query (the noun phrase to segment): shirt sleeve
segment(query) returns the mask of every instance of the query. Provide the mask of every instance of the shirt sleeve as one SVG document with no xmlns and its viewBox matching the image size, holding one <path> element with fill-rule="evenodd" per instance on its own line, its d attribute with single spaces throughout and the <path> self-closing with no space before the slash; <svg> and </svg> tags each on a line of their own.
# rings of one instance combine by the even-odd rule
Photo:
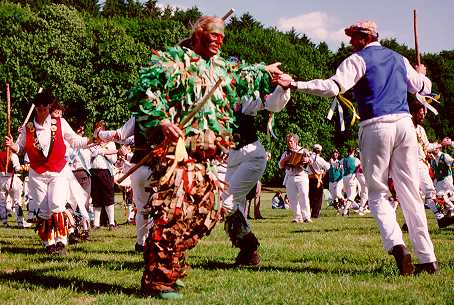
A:
<svg viewBox="0 0 454 305">
<path fill-rule="evenodd" d="M 11 156 L 11 161 L 15 172 L 16 172 L 20 171 L 21 167 L 21 166 L 18 155 L 14 153 L 12 153 Z"/>
<path fill-rule="evenodd" d="M 324 97 L 332 97 L 345 92 L 352 88 L 365 74 L 366 68 L 364 60 L 358 54 L 352 54 L 341 63 L 337 69 L 335 75 L 328 79 L 319 79 L 303 82 L 296 82 L 297 89 L 306 93 Z"/>
<path fill-rule="evenodd" d="M 444 158 L 445 161 L 448 166 L 452 166 L 454 161 L 454 160 L 449 154 L 445 153 Z"/>
<path fill-rule="evenodd" d="M 279 164 L 278 164 L 280 169 L 284 169 L 285 168 L 285 164 L 283 167 L 281 164 L 283 159 L 287 157 L 288 154 L 286 150 L 281 156 L 280 161 L 279 159 Z"/>
<path fill-rule="evenodd" d="M 265 104 L 265 109 L 266 109 L 272 112 L 278 112 L 282 110 L 286 105 L 290 99 L 290 91 L 289 89 L 285 90 L 281 86 L 277 86 L 273 93 L 269 95 L 266 99 Z"/>
<path fill-rule="evenodd" d="M 264 103 L 262 99 L 258 92 L 256 92 L 255 97 L 244 97 L 242 101 L 242 113 L 247 115 L 256 116 L 258 111 L 266 109 L 272 112 L 278 112 L 282 110 L 290 99 L 290 89 L 285 90 L 281 86 L 277 86 L 271 94 L 267 96 Z"/>
<path fill-rule="evenodd" d="M 106 141 L 113 141 L 118 142 L 123 141 L 134 135 L 135 119 L 135 117 L 131 117 L 122 127 L 116 130 L 106 131 L 103 130 L 99 131 L 98 136 L 101 140 Z"/>
<path fill-rule="evenodd" d="M 18 145 L 18 149 L 19 149 L 17 153 L 20 154 L 21 154 L 25 153 L 25 149 L 26 133 L 26 128 L 28 128 L 24 126 L 21 131 L 21 132 L 18 137 L 16 144 Z"/>
<path fill-rule="evenodd" d="M 86 147 L 88 142 L 88 138 L 77 135 L 64 118 L 61 118 L 60 121 L 61 121 L 61 125 L 63 137 L 69 144 L 71 147 L 76 148 L 82 148 Z"/>
<path fill-rule="evenodd" d="M 431 89 L 432 85 L 431 81 L 424 75 L 420 73 L 419 73 L 412 67 L 407 58 L 403 57 L 403 58 L 407 72 L 407 91 L 413 94 L 418 93 L 423 94 L 427 94 L 431 93 Z"/>
</svg>

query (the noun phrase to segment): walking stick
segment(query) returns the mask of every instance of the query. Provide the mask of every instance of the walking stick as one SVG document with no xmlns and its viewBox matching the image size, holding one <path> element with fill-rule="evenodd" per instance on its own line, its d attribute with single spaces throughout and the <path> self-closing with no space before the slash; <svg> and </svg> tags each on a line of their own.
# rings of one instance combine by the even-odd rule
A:
<svg viewBox="0 0 454 305">
<path fill-rule="evenodd" d="M 417 30 L 417 18 L 416 9 L 414 9 L 413 12 L 414 35 L 415 47 L 416 57 L 416 61 L 417 65 L 420 65 L 421 63 L 420 55 L 419 50 L 418 31 Z"/>
<path fill-rule="evenodd" d="M 208 93 L 203 96 L 201 100 L 199 100 L 192 110 L 181 122 L 178 127 L 182 130 L 186 124 L 199 112 L 215 92 L 220 85 L 223 79 L 219 78 L 218 80 Z M 156 151 L 157 150 L 152 150 L 137 163 L 132 167 L 123 176 L 118 179 L 117 183 L 120 183 L 137 170 L 141 166 L 147 163 L 152 158 Z M 155 130 L 159 130 L 156 127 Z"/>
</svg>

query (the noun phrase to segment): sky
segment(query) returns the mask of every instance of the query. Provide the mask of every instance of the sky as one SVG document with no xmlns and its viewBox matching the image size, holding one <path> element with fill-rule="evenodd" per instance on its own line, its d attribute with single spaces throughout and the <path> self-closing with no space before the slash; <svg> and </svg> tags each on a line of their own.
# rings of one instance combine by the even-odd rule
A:
<svg viewBox="0 0 454 305">
<path fill-rule="evenodd" d="M 284 31 L 294 28 L 298 33 L 306 34 L 314 43 L 325 41 L 333 52 L 340 46 L 341 42 L 348 43 L 348 37 L 344 35 L 344 28 L 361 20 L 372 20 L 377 23 L 380 38 L 396 38 L 398 42 L 414 49 L 413 16 L 413 9 L 417 10 L 417 22 L 420 53 L 437 53 L 443 50 L 454 50 L 454 21 L 454 0 L 381 0 L 377 1 L 363 0 L 244 0 L 158 0 L 158 4 L 176 6 L 184 9 L 197 6 L 203 14 L 222 16 L 231 8 L 235 9 L 236 17 L 248 12 L 266 27 L 275 27 Z"/>
</svg>

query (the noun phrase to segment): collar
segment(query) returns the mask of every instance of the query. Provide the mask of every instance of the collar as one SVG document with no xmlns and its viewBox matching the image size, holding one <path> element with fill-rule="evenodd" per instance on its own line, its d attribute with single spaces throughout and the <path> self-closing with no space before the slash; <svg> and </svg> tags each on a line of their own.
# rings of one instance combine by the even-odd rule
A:
<svg viewBox="0 0 454 305">
<path fill-rule="evenodd" d="M 46 118 L 43 123 L 43 125 L 39 125 L 41 124 L 37 123 L 36 118 L 34 120 L 34 124 L 39 128 L 43 128 L 51 126 L 50 125 L 51 117 L 50 113 Z"/>
<path fill-rule="evenodd" d="M 367 48 L 371 46 L 381 46 L 381 44 L 377 41 L 373 41 L 375 42 L 372 42 L 366 45 L 363 49 Z"/>
</svg>

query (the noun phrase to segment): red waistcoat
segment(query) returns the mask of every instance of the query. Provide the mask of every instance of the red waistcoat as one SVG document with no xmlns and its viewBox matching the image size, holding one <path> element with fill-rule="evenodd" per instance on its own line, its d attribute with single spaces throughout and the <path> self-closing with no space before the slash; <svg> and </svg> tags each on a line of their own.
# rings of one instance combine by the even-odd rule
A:
<svg viewBox="0 0 454 305">
<path fill-rule="evenodd" d="M 0 172 L 5 172 L 6 169 L 7 155 L 6 151 L 0 151 Z M 8 167 L 8 171 L 9 173 L 13 173 L 14 171 L 11 160 L 10 161 Z"/>
<path fill-rule="evenodd" d="M 35 128 L 33 124 L 28 123 L 26 127 L 26 134 L 25 151 L 29 158 L 31 168 L 38 173 L 41 174 L 47 171 L 52 172 L 59 172 L 63 169 L 67 162 L 65 158 L 66 147 L 63 139 L 60 118 L 52 118 L 51 130 L 54 129 L 51 133 L 54 138 L 53 143 L 51 139 L 51 144 L 47 158 L 44 156 L 42 151 L 35 147 L 34 141 L 35 139 Z"/>
</svg>

